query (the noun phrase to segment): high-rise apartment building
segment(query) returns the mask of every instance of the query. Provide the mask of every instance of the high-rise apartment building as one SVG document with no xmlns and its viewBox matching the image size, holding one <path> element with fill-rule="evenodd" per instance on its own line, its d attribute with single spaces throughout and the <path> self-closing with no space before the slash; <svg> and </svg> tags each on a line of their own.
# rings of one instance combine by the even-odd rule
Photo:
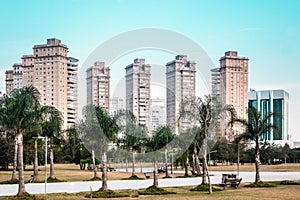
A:
<svg viewBox="0 0 300 200">
<path fill-rule="evenodd" d="M 289 129 L 288 125 L 289 115 L 289 95 L 286 91 L 282 90 L 273 90 L 259 91 L 251 90 L 249 93 L 249 106 L 252 106 L 258 109 L 261 113 L 263 117 L 270 113 L 274 113 L 269 122 L 270 123 L 274 124 L 277 128 L 275 131 L 273 130 L 269 132 L 262 135 L 261 139 L 266 140 L 273 143 L 279 144 L 283 146 L 286 142 L 290 141 Z"/>
<path fill-rule="evenodd" d="M 55 107 L 63 114 L 63 128 L 67 128 L 75 124 L 75 121 L 77 117 L 77 109 L 78 105 L 77 100 L 77 83 L 78 59 L 70 57 L 68 57 L 68 47 L 60 42 L 61 40 L 53 38 L 51 39 L 47 39 L 47 44 L 34 45 L 32 55 L 26 55 L 22 56 L 22 85 L 25 86 L 32 85 L 38 89 L 41 95 L 41 103 L 44 105 L 50 105 Z"/>
<path fill-rule="evenodd" d="M 114 97 L 110 98 L 110 113 L 112 114 L 118 111 L 118 110 L 122 110 L 126 109 L 125 102 L 126 101 L 122 98 L 118 97 Z"/>
<path fill-rule="evenodd" d="M 6 92 L 6 96 L 7 94 L 8 96 L 13 89 L 13 70 L 6 70 L 5 75 Z"/>
<path fill-rule="evenodd" d="M 219 98 L 220 102 L 224 105 L 232 105 L 235 109 L 238 117 L 240 118 L 247 119 L 248 93 L 248 63 L 249 59 L 246 57 L 242 57 L 238 56 L 238 52 L 234 51 L 227 51 L 224 56 L 220 58 L 220 68 L 216 68 L 211 70 L 212 74 L 212 95 Z M 236 135 L 241 134 L 242 127 L 237 125 L 231 130 L 226 130 L 226 125 L 227 117 L 224 117 L 221 122 L 222 136 L 232 141 Z"/>
<path fill-rule="evenodd" d="M 166 100 L 164 99 L 151 99 L 150 108 L 150 123 L 149 132 L 152 133 L 159 127 L 165 125 L 166 125 Z"/>
<path fill-rule="evenodd" d="M 190 97 L 195 96 L 196 84 L 196 63 L 193 61 L 188 61 L 186 55 L 177 55 L 173 61 L 167 63 L 166 66 L 167 92 L 166 90 L 167 104 L 167 124 L 176 135 L 180 131 L 176 128 L 178 127 L 176 123 L 178 121 L 179 113 L 179 108 L 181 101 L 185 99 Z M 181 121 L 180 129 L 185 129 L 189 127 L 190 123 L 185 120 Z"/>
<path fill-rule="evenodd" d="M 86 70 L 87 79 L 87 104 L 99 105 L 103 108 L 108 112 L 110 111 L 110 68 L 105 66 L 105 62 L 95 62 L 94 65 Z"/>
<path fill-rule="evenodd" d="M 151 75 L 150 73 L 151 67 L 149 64 L 145 64 L 145 59 L 136 58 L 133 63 L 125 67 L 126 73 L 126 109 L 130 111 L 134 114 L 137 119 L 138 123 L 145 125 L 149 128 L 150 118 L 150 81 Z"/>
<path fill-rule="evenodd" d="M 6 70 L 5 75 L 6 73 L 6 94 L 9 95 L 12 90 L 18 88 L 22 88 L 22 65 L 20 64 L 14 64 L 13 66 L 13 70 Z"/>
</svg>

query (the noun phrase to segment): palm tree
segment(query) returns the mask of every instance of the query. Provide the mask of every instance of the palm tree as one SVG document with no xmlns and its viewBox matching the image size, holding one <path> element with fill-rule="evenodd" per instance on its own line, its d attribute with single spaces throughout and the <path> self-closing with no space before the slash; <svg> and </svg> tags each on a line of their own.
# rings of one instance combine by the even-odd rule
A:
<svg viewBox="0 0 300 200">
<path fill-rule="evenodd" d="M 83 111 L 84 119 L 78 124 L 77 129 L 78 132 L 84 144 L 88 147 L 91 152 L 92 162 L 93 166 L 94 176 L 93 178 L 98 178 L 96 162 L 96 160 L 95 162 L 96 156 L 95 150 L 101 148 L 101 146 L 99 142 L 98 142 L 102 135 L 98 121 L 96 115 L 96 107 L 93 105 L 89 105 L 85 106 Z"/>
<path fill-rule="evenodd" d="M 180 106 L 179 121 L 182 119 L 186 119 L 200 127 L 199 132 L 195 136 L 194 144 L 196 148 L 201 138 L 202 141 L 202 155 L 203 159 L 202 176 L 202 185 L 207 183 L 206 178 L 210 186 L 210 193 L 212 193 L 212 190 L 210 182 L 210 178 L 208 174 L 207 157 L 207 143 L 209 135 L 213 128 L 212 124 L 218 121 L 214 119 L 217 119 L 220 113 L 218 110 L 215 102 L 210 95 L 205 95 L 204 98 L 196 97 L 188 98 L 182 101 Z M 194 148 L 194 153 L 196 150 Z"/>
<path fill-rule="evenodd" d="M 127 151 L 131 151 L 132 157 L 132 173 L 131 177 L 138 177 L 135 173 L 135 169 L 136 163 L 135 159 L 137 152 L 141 152 L 145 140 L 148 136 L 147 134 L 147 130 L 146 126 L 139 124 L 137 124 L 136 118 L 132 112 L 130 111 L 123 110 L 119 110 L 116 114 L 115 112 L 115 117 L 121 130 L 124 130 L 124 134 L 123 137 L 120 142 L 122 147 L 126 149 Z"/>
<path fill-rule="evenodd" d="M 147 146 L 149 149 L 149 150 L 154 152 L 154 173 L 153 186 L 158 187 L 158 161 L 157 154 L 160 149 L 164 148 L 173 140 L 174 136 L 172 132 L 168 126 L 162 126 L 157 128 L 149 141 Z"/>
<path fill-rule="evenodd" d="M 99 190 L 104 190 L 102 191 L 108 190 L 107 181 L 107 164 L 106 166 L 107 159 L 106 152 L 108 147 L 108 143 L 111 142 L 116 142 L 117 140 L 117 134 L 119 130 L 119 128 L 117 124 L 116 118 L 112 117 L 100 106 L 96 106 L 95 108 L 95 112 L 99 125 L 100 130 L 102 134 L 102 135 L 98 140 L 100 139 L 102 147 L 101 151 L 102 153 L 101 159 L 102 167 L 102 188 Z"/>
<path fill-rule="evenodd" d="M 47 136 L 49 139 L 50 149 L 49 147 L 50 159 L 50 177 L 51 179 L 55 179 L 54 172 L 54 149 L 55 145 L 60 143 L 61 139 L 61 134 L 62 120 L 62 116 L 61 112 L 56 109 L 55 107 L 51 106 L 44 106 L 41 108 L 41 112 L 43 116 L 44 121 L 42 125 L 42 132 L 43 136 Z"/>
<path fill-rule="evenodd" d="M 16 89 L 12 91 L 9 97 L 5 97 L 4 104 L 1 109 L 5 106 L 6 111 L 1 113 L 0 121 L 5 127 L 9 129 L 13 129 L 16 138 L 18 157 L 19 182 L 18 195 L 22 195 L 26 194 L 24 176 L 23 153 L 23 129 L 29 126 L 36 107 L 39 106 L 39 93 L 37 89 L 32 86 L 27 86 L 29 87 L 24 87 L 20 89 Z"/>
<path fill-rule="evenodd" d="M 12 134 L 14 138 L 14 157 L 13 166 L 12 177 L 11 179 L 12 181 L 17 180 L 17 174 L 16 176 L 17 166 L 17 160 L 18 146 L 17 139 L 15 131 L 15 126 L 13 123 L 14 119 L 14 115 L 10 115 L 10 111 L 11 107 L 9 105 L 13 103 L 13 98 L 9 98 L 9 96 L 5 96 L 1 98 L 0 103 L 1 103 L 0 110 L 0 123 L 6 132 L 6 134 Z"/>
<path fill-rule="evenodd" d="M 245 129 L 244 133 L 235 139 L 238 141 L 242 139 L 254 140 L 255 142 L 255 170 L 256 168 L 255 182 L 256 184 L 260 182 L 261 181 L 260 176 L 260 146 L 261 136 L 267 133 L 272 130 L 276 130 L 277 128 L 276 126 L 270 123 L 269 122 L 271 118 L 274 114 L 270 113 L 264 116 L 263 116 L 255 107 L 251 106 L 248 109 L 248 120 L 244 119 L 240 119 L 236 117 L 236 113 L 234 109 L 231 107 L 226 108 L 229 112 L 231 117 L 230 116 L 230 121 L 228 122 L 228 126 L 233 126 L 233 124 L 238 123 L 242 124 Z"/>
<path fill-rule="evenodd" d="M 80 164 L 80 160 L 81 156 L 80 155 L 80 151 L 84 149 L 83 148 L 82 142 L 79 136 L 79 134 L 76 129 L 75 126 L 73 127 L 71 127 L 66 130 L 66 136 L 67 136 L 65 149 L 66 149 L 68 153 L 71 157 L 73 163 L 78 164 Z"/>
</svg>

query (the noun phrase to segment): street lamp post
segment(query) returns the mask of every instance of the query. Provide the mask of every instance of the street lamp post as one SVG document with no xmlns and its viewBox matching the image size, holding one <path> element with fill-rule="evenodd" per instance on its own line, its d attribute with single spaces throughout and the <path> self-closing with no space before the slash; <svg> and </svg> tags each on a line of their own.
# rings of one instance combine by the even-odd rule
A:
<svg viewBox="0 0 300 200">
<path fill-rule="evenodd" d="M 216 150 L 212 151 L 209 151 L 209 160 L 208 161 L 209 165 L 210 165 L 209 161 L 210 163 L 210 154 L 212 153 L 216 153 L 218 151 Z"/>
<path fill-rule="evenodd" d="M 44 136 L 39 136 L 37 137 L 32 137 L 35 139 L 40 139 L 45 140 L 45 195 L 47 192 L 47 150 L 48 152 L 47 147 L 47 143 L 48 139 L 47 136 L 43 137 Z"/>
<path fill-rule="evenodd" d="M 239 169 L 240 157 L 239 144 L 238 142 L 237 145 L 237 176 L 239 179 Z"/>
<path fill-rule="evenodd" d="M 173 164 L 174 160 L 173 159 L 174 154 L 173 156 L 174 152 L 174 148 L 172 148 L 172 152 L 171 156 L 172 154 L 171 161 L 171 173 L 173 176 L 173 166 L 174 168 Z"/>
</svg>

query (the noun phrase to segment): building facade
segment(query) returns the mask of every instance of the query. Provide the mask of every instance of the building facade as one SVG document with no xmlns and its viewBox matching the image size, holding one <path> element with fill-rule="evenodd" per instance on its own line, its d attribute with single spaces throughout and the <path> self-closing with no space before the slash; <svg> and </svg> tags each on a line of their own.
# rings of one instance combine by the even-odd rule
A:
<svg viewBox="0 0 300 200">
<path fill-rule="evenodd" d="M 47 39 L 47 44 L 34 45 L 32 55 L 26 55 L 22 56 L 22 86 L 27 86 L 32 85 L 38 89 L 41 95 L 41 103 L 44 105 L 51 105 L 58 109 L 63 114 L 63 128 L 67 128 L 73 126 L 77 117 L 77 109 L 78 105 L 77 100 L 77 83 L 78 59 L 74 58 L 68 56 L 68 47 L 60 42 L 61 40 L 53 38 L 51 39 Z"/>
<path fill-rule="evenodd" d="M 13 70 L 6 70 L 5 75 L 6 92 L 6 96 L 7 94 L 8 96 L 13 89 Z"/>
<path fill-rule="evenodd" d="M 110 100 L 110 113 L 112 114 L 118 111 L 119 110 L 125 110 L 126 108 L 125 104 L 125 100 L 123 98 L 117 97 L 112 97 Z"/>
<path fill-rule="evenodd" d="M 166 82 L 167 88 L 166 92 L 167 112 L 167 124 L 176 135 L 179 132 L 177 124 L 179 112 L 179 108 L 181 101 L 185 99 L 190 97 L 195 96 L 196 84 L 196 63 L 193 61 L 188 61 L 186 55 L 175 55 L 175 60 L 171 61 L 166 64 Z M 189 121 L 181 121 L 180 129 L 186 129 L 189 125 Z"/>
<path fill-rule="evenodd" d="M 151 99 L 150 108 L 150 123 L 149 132 L 152 133 L 159 127 L 165 125 L 166 125 L 166 100 L 164 99 Z"/>
<path fill-rule="evenodd" d="M 289 129 L 288 123 L 289 117 L 289 95 L 286 91 L 282 90 L 271 90 L 259 91 L 251 90 L 249 93 L 249 100 L 248 104 L 258 109 L 261 113 L 263 117 L 270 113 L 274 113 L 269 122 L 273 124 L 277 127 L 277 130 L 266 133 L 261 137 L 262 140 L 266 140 L 270 142 L 283 145 L 288 142 L 289 144 L 290 140 Z"/>
<path fill-rule="evenodd" d="M 22 65 L 20 64 L 15 64 L 12 66 L 13 70 L 6 70 L 5 75 L 6 73 L 6 80 L 5 78 L 6 84 L 6 93 L 8 96 L 13 89 L 22 88 Z"/>
<path fill-rule="evenodd" d="M 136 58 L 133 63 L 125 67 L 126 73 L 126 109 L 132 112 L 135 116 L 139 124 L 145 125 L 149 130 L 150 118 L 150 90 L 151 72 L 150 74 L 151 67 L 149 64 L 145 64 L 145 59 Z"/>
<path fill-rule="evenodd" d="M 212 95 L 218 98 L 222 105 L 232 105 L 235 109 L 238 117 L 240 118 L 247 119 L 248 95 L 248 63 L 249 59 L 246 57 L 242 57 L 238 55 L 238 52 L 234 51 L 227 51 L 224 56 L 220 58 L 220 67 L 211 70 L 212 74 Z M 232 130 L 227 130 L 226 123 L 228 120 L 226 115 L 221 118 L 221 137 L 225 138 L 232 141 L 235 137 L 243 132 L 243 128 L 239 125 L 235 125 Z"/>
<path fill-rule="evenodd" d="M 98 105 L 102 107 L 108 112 L 110 112 L 110 68 L 105 66 L 105 62 L 95 62 L 94 65 L 86 70 L 87 79 L 87 104 L 89 104 Z"/>
</svg>

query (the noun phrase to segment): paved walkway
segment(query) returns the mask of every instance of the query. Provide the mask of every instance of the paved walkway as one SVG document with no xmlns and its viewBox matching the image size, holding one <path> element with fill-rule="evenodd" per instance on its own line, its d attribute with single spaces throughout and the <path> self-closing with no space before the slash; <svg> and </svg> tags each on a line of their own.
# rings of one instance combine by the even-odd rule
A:
<svg viewBox="0 0 300 200">
<path fill-rule="evenodd" d="M 73 182 L 51 183 L 47 183 L 47 193 L 63 193 L 61 192 L 71 193 L 89 191 L 92 189 L 93 191 L 98 190 L 101 186 L 101 181 L 95 181 L 91 182 Z M 153 180 L 151 178 L 146 180 L 116 180 L 108 181 L 108 185 L 109 189 L 115 190 L 124 189 L 136 189 L 147 188 L 153 184 Z M 300 172 L 261 172 L 261 179 L 264 181 L 292 180 L 300 180 Z M 159 179 L 159 186 L 162 187 L 189 186 L 193 186 L 201 183 L 201 178 L 199 177 L 197 178 L 187 178 L 165 179 Z M 26 184 L 26 191 L 32 194 L 41 194 L 45 192 L 45 183 L 33 183 L 31 184 Z M 0 185 L 0 196 L 16 195 L 18 190 L 18 185 L 17 184 L 13 185 Z M 255 172 L 240 172 L 240 177 L 243 179 L 242 182 L 254 182 Z M 211 180 L 213 184 L 217 184 L 221 182 L 222 173 L 237 173 L 235 172 L 212 172 Z"/>
</svg>

